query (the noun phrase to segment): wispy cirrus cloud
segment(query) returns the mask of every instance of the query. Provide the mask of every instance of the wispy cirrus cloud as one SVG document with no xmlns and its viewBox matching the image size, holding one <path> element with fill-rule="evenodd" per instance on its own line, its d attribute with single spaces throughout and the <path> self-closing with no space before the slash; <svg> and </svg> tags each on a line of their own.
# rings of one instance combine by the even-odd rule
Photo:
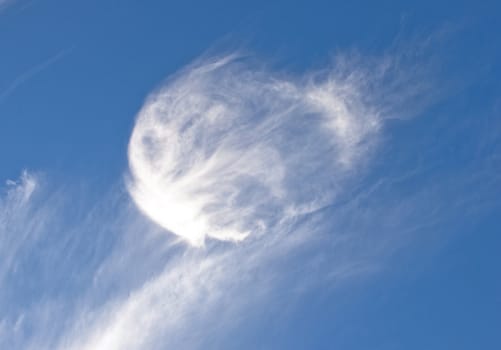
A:
<svg viewBox="0 0 501 350">
<path fill-rule="evenodd" d="M 402 73 L 387 60 L 377 63 L 371 72 L 366 68 L 351 66 L 340 58 L 335 67 L 319 72 L 309 72 L 301 76 L 287 76 L 272 72 L 235 55 L 196 62 L 170 80 L 149 98 L 139 114 L 129 145 L 129 159 L 131 174 L 129 190 L 137 206 L 157 224 L 195 245 L 202 245 L 206 237 L 224 240 L 239 241 L 250 235 L 260 235 L 287 221 L 316 210 L 332 202 L 346 180 L 376 146 L 381 125 L 395 110 L 397 103 L 388 101 L 393 93 L 383 82 L 397 85 L 400 97 L 414 89 L 402 84 Z"/>
<path fill-rule="evenodd" d="M 0 254 L 2 257 L 2 265 L 0 268 L 0 281 L 3 281 L 8 271 L 12 270 L 16 261 L 16 257 L 27 242 L 32 241 L 38 230 L 37 226 L 31 226 L 36 222 L 28 220 L 30 213 L 30 200 L 37 186 L 37 182 L 33 176 L 26 172 L 24 172 L 18 182 L 10 180 L 6 183 L 7 188 L 4 197 L 0 199 L 0 232 L 2 232 L 2 245 L 0 245 Z M 12 228 L 20 228 L 22 225 L 22 230 L 18 231 Z M 23 223 L 29 223 L 25 227 Z"/>
<path fill-rule="evenodd" d="M 386 249 L 374 242 L 369 253 L 360 244 L 361 236 L 355 231 L 349 233 L 336 225 L 355 213 L 344 206 L 333 211 L 331 206 L 350 190 L 377 144 L 382 124 L 400 105 L 381 102 L 390 93 L 381 82 L 403 77 L 404 73 L 385 60 L 370 73 L 366 67 L 339 62 L 330 69 L 301 76 L 284 76 L 235 55 L 202 59 L 187 67 L 150 96 L 139 113 L 129 144 L 130 175 L 127 186 L 134 202 L 145 215 L 164 229 L 199 248 L 180 248 L 176 245 L 169 247 L 164 268 L 129 295 L 116 299 L 90 317 L 90 327 L 76 328 L 63 339 L 60 349 L 150 349 L 170 347 L 198 348 L 205 343 L 210 330 L 224 329 L 242 319 L 241 312 L 251 314 L 249 306 L 271 300 L 277 287 L 291 284 L 286 268 L 298 268 L 311 277 L 319 263 L 302 260 L 300 267 L 292 265 L 287 257 L 317 246 L 328 235 L 329 244 L 321 243 L 333 254 L 323 262 L 330 266 L 327 278 L 339 281 L 376 268 L 372 260 Z M 239 244 L 221 244 L 218 240 L 240 241 Z M 399 93 L 405 93 L 404 85 L 399 85 Z"/>
<path fill-rule="evenodd" d="M 2 91 L 0 91 L 0 103 L 2 103 L 16 90 L 25 83 L 57 62 L 62 59 L 71 52 L 72 48 L 68 49 L 62 50 L 46 60 L 40 63 L 35 65 L 18 76 Z M 0 4 L 0 10 L 2 5 Z"/>
<path fill-rule="evenodd" d="M 131 201 L 121 187 L 114 189 L 84 215 L 69 222 L 55 222 L 49 218 L 64 215 L 66 193 L 50 201 L 37 201 L 33 194 L 37 177 L 27 174 L 4 195 L 1 231 L 7 254 L 1 256 L 6 275 L 15 270 L 14 263 L 32 266 L 39 258 L 52 261 L 36 271 L 38 292 L 27 299 L 19 300 L 0 322 L 0 345 L 24 349 L 62 349 L 85 350 L 199 348 L 212 337 L 236 326 L 252 313 L 255 305 L 270 305 L 278 300 L 277 290 L 300 291 L 327 280 L 339 282 L 377 268 L 378 260 L 395 246 L 389 243 L 398 229 L 397 223 L 377 236 L 369 235 L 367 224 L 374 228 L 386 212 L 399 213 L 399 221 L 409 214 L 398 205 L 374 203 L 374 208 L 360 208 L 359 198 L 372 196 L 375 190 L 363 181 L 365 169 L 377 150 L 380 135 L 388 118 L 399 117 L 404 105 L 410 114 L 415 111 L 421 87 L 396 59 L 388 58 L 365 65 L 359 60 L 341 58 L 325 70 L 288 76 L 236 54 L 214 58 L 202 58 L 170 79 L 147 99 L 137 118 L 128 149 L 130 167 L 125 185 Z M 41 250 L 30 244 L 34 239 L 20 239 L 16 232 L 38 237 L 46 249 Z M 21 257 L 16 253 L 16 244 L 29 253 Z M 11 293 L 26 288 L 10 284 Z M 4 296 L 0 307 L 6 309 L 9 299 Z"/>
</svg>

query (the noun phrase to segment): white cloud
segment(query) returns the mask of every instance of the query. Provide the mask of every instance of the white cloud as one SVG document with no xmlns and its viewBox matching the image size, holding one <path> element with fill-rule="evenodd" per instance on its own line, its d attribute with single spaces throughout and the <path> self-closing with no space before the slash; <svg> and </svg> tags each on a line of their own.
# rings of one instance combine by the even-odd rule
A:
<svg viewBox="0 0 501 350">
<path fill-rule="evenodd" d="M 102 308 L 80 315 L 72 331 L 64 336 L 58 348 L 71 350 L 197 348 L 219 329 L 228 329 L 252 313 L 252 305 L 278 300 L 273 295 L 278 286 L 288 286 L 282 290 L 307 289 L 317 272 L 326 279 L 339 281 L 378 267 L 372 258 L 388 248 L 386 242 L 360 243 L 361 235 L 338 226 L 343 220 L 356 218 L 356 208 L 345 206 L 336 213 L 323 214 L 317 210 L 336 203 L 336 197 L 347 191 L 376 142 L 388 105 L 375 103 L 383 88 L 376 93 L 368 88 L 376 77 L 362 73 L 363 67 L 352 67 L 350 72 L 338 67 L 320 74 L 307 74 L 302 78 L 284 77 L 248 64 L 245 60 L 233 56 L 199 62 L 187 68 L 149 97 L 139 114 L 129 145 L 130 177 L 128 188 L 134 201 L 147 217 L 197 247 L 206 243 L 204 248 L 166 247 L 166 265 L 129 294 L 110 299 Z M 294 261 L 290 256 L 311 248 L 328 255 L 323 259 Z M 217 240 L 244 241 L 236 245 L 205 241 L 206 236 Z M 117 252 L 117 259 L 137 246 L 127 245 Z M 300 276 L 287 274 L 287 269 L 301 271 Z M 326 233 L 330 239 L 318 245 Z M 141 238 L 141 229 L 131 233 Z M 135 265 L 120 259 L 120 264 Z M 329 265 L 327 274 L 321 267 Z M 385 241 L 382 233 L 377 239 Z"/>
<path fill-rule="evenodd" d="M 39 227 L 37 222 L 30 220 L 30 209 L 31 205 L 30 201 L 37 186 L 37 181 L 35 177 L 27 172 L 24 171 L 19 181 L 7 180 L 7 190 L 4 197 L 0 197 L 0 262 L 0 283 L 7 273 L 14 268 L 16 257 L 20 249 L 27 243 L 24 242 L 34 239 Z M 23 230 L 18 230 L 21 226 Z"/>
<path fill-rule="evenodd" d="M 64 335 L 57 349 L 64 350 L 164 349 L 177 348 L 192 349 L 205 347 L 211 339 L 219 337 L 253 317 L 260 308 L 271 308 L 281 304 L 281 299 L 293 298 L 296 291 L 307 290 L 317 283 L 318 273 L 315 269 L 328 267 L 328 275 L 324 275 L 322 280 L 335 280 L 337 284 L 344 280 L 367 272 L 377 267 L 356 252 L 354 241 L 331 243 L 316 252 L 327 248 L 332 256 L 323 262 L 302 259 L 290 262 L 291 257 L 306 247 L 311 248 L 311 236 L 314 225 L 296 226 L 292 236 L 292 231 L 272 232 L 276 236 L 231 247 L 226 246 L 210 249 L 188 248 L 180 253 L 173 249 L 169 250 L 170 258 L 161 272 L 147 279 L 144 283 L 126 295 L 112 297 L 103 307 L 79 314 L 72 330 Z M 121 264 L 127 264 L 129 271 L 134 270 L 134 263 L 121 260 Z M 348 257 L 341 252 L 351 246 L 351 253 Z M 379 254 L 377 246 L 372 246 L 372 254 Z M 277 289 L 281 290 L 280 297 L 276 297 Z M 289 278 L 295 279 L 292 284 Z M 131 245 L 127 249 L 135 249 Z"/>
<path fill-rule="evenodd" d="M 154 227 L 134 210 L 119 190 L 114 189 L 83 217 L 56 226 L 51 218 L 65 215 L 63 200 L 33 201 L 34 177 L 25 174 L 21 181 L 12 183 L 2 203 L 2 212 L 26 214 L 2 215 L 2 234 L 7 237 L 19 237 L 6 229 L 15 217 L 15 232 L 48 239 L 43 249 L 31 249 L 30 238 L 21 239 L 19 245 L 28 252 L 24 258 L 32 264 L 41 256 L 52 261 L 42 266 L 36 296 L 0 320 L 0 346 L 23 349 L 97 350 L 130 349 L 201 348 L 203 342 L 236 326 L 252 313 L 255 305 L 271 305 L 290 293 L 327 279 L 338 281 L 375 268 L 377 259 L 388 247 L 382 242 L 384 234 L 369 239 L 345 222 L 370 222 L 371 229 L 377 220 L 367 220 L 369 210 L 361 213 L 355 200 L 347 204 L 336 199 L 347 195 L 361 176 L 361 170 L 370 156 L 391 106 L 381 101 L 380 96 L 388 97 L 387 90 L 376 82 L 391 80 L 391 74 L 373 74 L 362 66 L 335 65 L 322 73 L 308 73 L 301 77 L 287 76 L 252 65 L 247 60 L 232 56 L 211 60 L 202 60 L 188 67 L 149 97 L 139 114 L 129 145 L 130 176 L 127 185 L 134 202 L 146 216 L 164 229 Z M 179 244 L 169 235 L 163 234 L 166 228 L 196 247 Z M 12 239 L 5 244 L 5 251 L 16 251 L 16 239 Z M 8 341 L 18 329 L 18 342 Z M 23 261 L 12 253 L 9 261 Z M 0 311 L 8 304 L 0 298 Z M 337 209 L 318 210 L 337 204 Z M 239 244 L 218 242 L 239 240 Z M 31 329 L 29 334 L 22 334 L 22 329 Z M 63 193 L 64 199 L 75 196 Z M 281 296 L 274 295 L 280 287 Z"/>
<path fill-rule="evenodd" d="M 162 227 L 196 245 L 202 245 L 206 236 L 221 240 L 239 241 L 251 234 L 259 235 L 269 231 L 278 221 L 291 220 L 299 213 L 306 213 L 330 202 L 347 172 L 357 165 L 373 144 L 380 127 L 380 106 L 368 103 L 364 85 L 370 77 L 362 75 L 357 81 L 352 73 L 347 79 L 334 69 L 319 75 L 308 74 L 301 78 L 281 76 L 270 71 L 258 68 L 235 56 L 221 58 L 197 63 L 187 68 L 150 97 L 140 112 L 129 144 L 129 159 L 131 174 L 129 189 L 132 197 L 142 212 Z"/>
</svg>

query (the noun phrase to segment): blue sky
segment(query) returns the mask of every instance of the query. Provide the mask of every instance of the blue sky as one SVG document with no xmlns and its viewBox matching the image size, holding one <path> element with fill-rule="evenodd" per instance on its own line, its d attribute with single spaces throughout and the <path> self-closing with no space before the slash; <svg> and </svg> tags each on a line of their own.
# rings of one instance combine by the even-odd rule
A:
<svg viewBox="0 0 501 350">
<path fill-rule="evenodd" d="M 5 349 L 460 349 L 496 349 L 501 346 L 500 199 L 501 148 L 501 57 L 499 7 L 495 2 L 399 1 L 275 1 L 229 2 L 0 0 L 0 348 Z"/>
</svg>

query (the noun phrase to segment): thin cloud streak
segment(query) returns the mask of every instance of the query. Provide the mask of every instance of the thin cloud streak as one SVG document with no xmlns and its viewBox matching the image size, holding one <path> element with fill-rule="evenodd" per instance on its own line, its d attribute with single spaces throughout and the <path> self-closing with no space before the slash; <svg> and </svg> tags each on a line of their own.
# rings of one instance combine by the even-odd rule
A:
<svg viewBox="0 0 501 350">
<path fill-rule="evenodd" d="M 13 93 L 20 87 L 34 77 L 62 59 L 70 53 L 74 49 L 72 48 L 62 50 L 53 56 L 42 62 L 34 66 L 21 74 L 12 81 L 4 90 L 0 92 L 0 103 L 2 103 Z"/>
</svg>

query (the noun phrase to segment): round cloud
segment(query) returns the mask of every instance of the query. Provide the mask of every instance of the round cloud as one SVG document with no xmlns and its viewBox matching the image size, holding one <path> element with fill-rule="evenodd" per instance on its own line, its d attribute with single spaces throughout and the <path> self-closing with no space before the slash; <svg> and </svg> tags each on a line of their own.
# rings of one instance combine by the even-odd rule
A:
<svg viewBox="0 0 501 350">
<path fill-rule="evenodd" d="M 138 208 L 155 223 L 195 245 L 202 245 L 206 237 L 220 240 L 239 241 L 251 235 L 261 235 L 291 219 L 315 210 L 331 201 L 347 172 L 353 168 L 370 147 L 379 127 L 379 116 L 374 108 L 365 103 L 360 80 L 340 76 L 331 71 L 315 75 L 309 74 L 301 78 L 284 77 L 261 68 L 255 68 L 246 61 L 233 56 L 198 62 L 187 68 L 149 97 L 139 113 L 130 141 L 128 152 L 130 169 L 129 191 Z"/>
</svg>

